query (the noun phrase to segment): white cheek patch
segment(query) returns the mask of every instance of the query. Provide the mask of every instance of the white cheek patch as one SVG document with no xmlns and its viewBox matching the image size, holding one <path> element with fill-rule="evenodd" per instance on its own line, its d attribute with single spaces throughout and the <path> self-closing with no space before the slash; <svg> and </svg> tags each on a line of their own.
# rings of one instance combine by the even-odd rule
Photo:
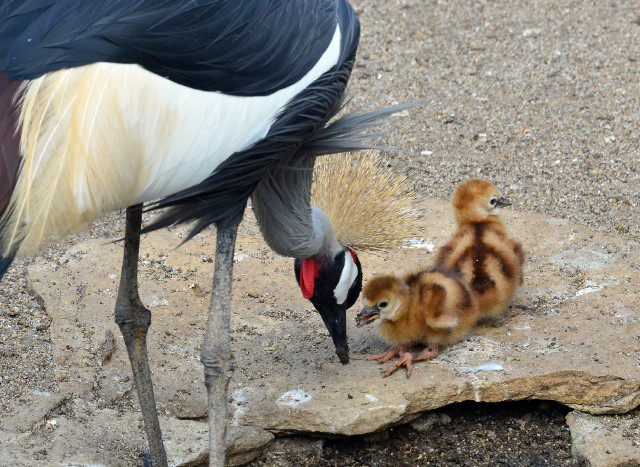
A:
<svg viewBox="0 0 640 467">
<path fill-rule="evenodd" d="M 344 255 L 345 259 L 345 263 L 338 283 L 334 291 L 334 296 L 336 299 L 337 304 L 341 304 L 345 302 L 349 291 L 358 274 L 357 266 L 354 261 L 351 254 L 347 251 Z"/>
</svg>

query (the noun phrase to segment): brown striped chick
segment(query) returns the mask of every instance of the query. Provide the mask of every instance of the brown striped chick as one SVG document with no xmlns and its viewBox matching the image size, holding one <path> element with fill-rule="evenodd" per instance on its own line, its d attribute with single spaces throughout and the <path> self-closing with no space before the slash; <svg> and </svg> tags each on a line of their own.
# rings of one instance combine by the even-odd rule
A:
<svg viewBox="0 0 640 467">
<path fill-rule="evenodd" d="M 453 194 L 452 201 L 458 228 L 452 239 L 438 251 L 435 265 L 459 271 L 477 298 L 481 317 L 496 317 L 504 311 L 518 288 L 523 282 L 523 265 L 525 257 L 521 244 L 511 238 L 499 216 L 500 207 L 511 205 L 509 201 L 501 197 L 495 185 L 483 180 L 471 179 L 459 186 Z"/>
<path fill-rule="evenodd" d="M 457 273 L 440 268 L 405 275 L 404 279 L 390 275 L 375 277 L 365 285 L 362 298 L 364 307 L 357 317 L 357 325 L 361 326 L 375 321 L 376 330 L 383 340 L 394 345 L 387 353 L 371 356 L 368 360 L 378 360 L 382 364 L 397 356 L 400 358 L 386 370 L 384 376 L 387 377 L 400 367 L 406 366 L 408 378 L 411 374 L 413 361 L 433 359 L 439 354 L 439 346 L 450 344 L 460 340 L 468 334 L 479 318 L 476 299 Z M 415 356 L 410 350 L 412 346 L 420 344 L 427 346 Z"/>
</svg>

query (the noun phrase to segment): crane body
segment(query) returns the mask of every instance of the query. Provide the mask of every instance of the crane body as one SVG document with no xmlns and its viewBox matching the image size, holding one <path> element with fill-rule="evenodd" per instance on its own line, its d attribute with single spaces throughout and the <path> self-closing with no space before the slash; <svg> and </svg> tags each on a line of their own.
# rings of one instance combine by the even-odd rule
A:
<svg viewBox="0 0 640 467">
<path fill-rule="evenodd" d="M 237 227 L 250 196 L 265 240 L 277 252 L 296 259 L 296 269 L 305 264 L 299 285 L 321 314 L 343 364 L 348 361 L 345 312 L 356 300 L 361 288 L 361 266 L 354 253 L 340 243 L 324 213 L 309 203 L 315 157 L 359 149 L 369 130 L 396 108 L 334 118 L 340 112 L 359 40 L 359 22 L 347 0 L 288 1 L 284 0 L 112 0 L 103 3 L 80 0 L 3 0 L 0 7 L 0 278 L 18 253 L 34 251 L 52 236 L 71 233 L 106 212 L 127 209 L 122 271 L 115 312 L 129 354 L 154 465 L 166 465 L 146 351 L 146 337 L 152 315 L 143 305 L 137 292 L 137 268 L 140 234 L 179 223 L 193 223 L 189 239 L 208 226 L 217 226 L 216 268 L 207 329 L 201 352 L 209 398 L 210 465 L 224 465 L 227 389 L 233 366 L 228 335 L 233 257 Z M 147 209 L 164 209 L 161 216 L 143 228 L 141 222 L 144 203 Z M 310 279 L 316 284 L 311 295 L 307 286 Z M 312 264 L 318 274 L 306 275 Z"/>
</svg>

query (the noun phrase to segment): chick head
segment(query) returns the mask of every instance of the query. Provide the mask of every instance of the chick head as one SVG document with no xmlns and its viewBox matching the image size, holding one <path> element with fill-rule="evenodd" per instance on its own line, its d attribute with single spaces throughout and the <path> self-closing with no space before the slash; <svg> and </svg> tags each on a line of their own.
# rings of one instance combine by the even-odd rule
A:
<svg viewBox="0 0 640 467">
<path fill-rule="evenodd" d="M 508 200 L 500 196 L 498 189 L 491 183 L 487 181 L 478 179 L 470 179 L 463 183 L 455 190 L 451 201 L 455 211 L 456 217 L 459 223 L 472 222 L 483 222 L 488 220 L 490 216 L 498 216 L 500 207 L 512 205 Z"/>
<path fill-rule="evenodd" d="M 395 321 L 399 316 L 398 312 L 402 306 L 404 297 L 408 294 L 408 287 L 399 278 L 390 275 L 386 276 L 378 276 L 371 280 L 364 286 L 362 295 L 363 309 L 357 314 L 356 321 L 358 326 L 364 325 L 379 319 L 382 321 Z"/>
</svg>

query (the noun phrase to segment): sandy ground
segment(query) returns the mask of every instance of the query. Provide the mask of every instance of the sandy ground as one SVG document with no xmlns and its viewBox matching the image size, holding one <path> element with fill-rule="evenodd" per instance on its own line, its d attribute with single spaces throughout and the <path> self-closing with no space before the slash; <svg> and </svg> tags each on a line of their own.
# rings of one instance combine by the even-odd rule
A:
<svg viewBox="0 0 640 467">
<path fill-rule="evenodd" d="M 415 178 L 417 192 L 437 198 L 448 199 L 456 183 L 470 176 L 487 177 L 503 189 L 519 211 L 535 211 L 561 217 L 605 231 L 637 239 L 640 234 L 639 122 L 640 8 L 632 1 L 605 2 L 563 1 L 406 1 L 356 1 L 363 28 L 360 59 L 352 80 L 357 103 L 422 101 L 425 105 L 401 120 L 386 143 L 410 153 L 391 156 L 392 163 Z"/>
<path fill-rule="evenodd" d="M 390 164 L 413 177 L 418 194 L 447 200 L 458 182 L 471 176 L 491 179 L 520 211 L 533 211 L 565 218 L 611 234 L 637 240 L 640 236 L 640 152 L 639 71 L 640 7 L 634 1 L 511 1 L 358 0 L 353 2 L 361 17 L 363 31 L 358 62 L 352 78 L 352 108 L 418 101 L 424 105 L 396 118 L 382 144 L 403 149 L 402 153 L 388 154 Z M 0 286 L 0 411 L 9 400 L 29 391 L 45 391 L 53 389 L 47 315 L 27 286 L 24 267 L 30 263 L 57 261 L 65 247 L 77 241 L 78 236 L 61 240 L 37 257 L 19 259 Z M 78 238 L 108 238 L 122 226 L 122 216 L 115 213 L 101 220 Z M 540 432 L 565 430 L 558 418 L 533 417 Z M 508 436 L 508 424 L 496 423 L 496 437 Z M 495 448 L 478 442 L 473 449 L 487 453 Z M 536 465 L 549 464 L 542 458 Z M 490 411 L 482 417 L 493 417 Z"/>
</svg>

